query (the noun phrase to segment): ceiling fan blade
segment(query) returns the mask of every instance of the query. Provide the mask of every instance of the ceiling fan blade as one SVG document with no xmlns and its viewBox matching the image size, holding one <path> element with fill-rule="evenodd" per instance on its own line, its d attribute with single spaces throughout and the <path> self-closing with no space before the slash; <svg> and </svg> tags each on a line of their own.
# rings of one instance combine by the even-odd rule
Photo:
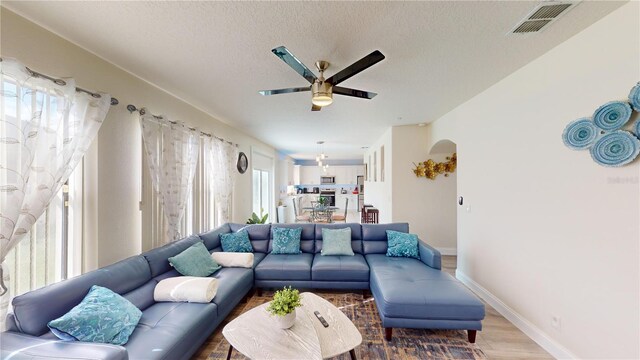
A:
<svg viewBox="0 0 640 360">
<path fill-rule="evenodd" d="M 310 87 L 298 87 L 294 88 L 277 89 L 269 90 L 263 90 L 259 91 L 260 94 L 264 96 L 280 94 L 291 93 L 299 92 L 310 91 Z"/>
<path fill-rule="evenodd" d="M 312 111 L 319 111 L 323 108 L 322 107 L 315 105 L 312 104 L 311 112 Z"/>
<path fill-rule="evenodd" d="M 377 93 L 348 88 L 341 87 L 337 86 L 333 86 L 332 90 L 333 94 L 337 94 L 354 97 L 360 98 L 371 99 L 377 95 Z"/>
<path fill-rule="evenodd" d="M 385 57 L 380 51 L 376 50 L 346 68 L 335 74 L 333 76 L 326 80 L 329 84 L 336 85 L 342 82 L 364 70 L 385 59 Z"/>
<path fill-rule="evenodd" d="M 273 48 L 272 52 L 281 59 L 298 73 L 306 79 L 309 83 L 313 84 L 317 78 L 313 73 L 284 46 Z"/>
</svg>

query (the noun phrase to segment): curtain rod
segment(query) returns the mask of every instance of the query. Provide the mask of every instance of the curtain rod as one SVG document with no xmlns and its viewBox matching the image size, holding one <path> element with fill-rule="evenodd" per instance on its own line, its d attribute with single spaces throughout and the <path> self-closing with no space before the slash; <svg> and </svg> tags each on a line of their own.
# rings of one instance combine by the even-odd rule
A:
<svg viewBox="0 0 640 360">
<path fill-rule="evenodd" d="M 43 78 L 51 81 L 60 86 L 66 86 L 66 81 L 59 79 L 34 71 L 28 67 L 25 66 L 26 70 L 28 71 L 31 76 L 36 77 Z M 85 93 L 95 98 L 101 98 L 101 95 L 79 87 L 75 87 L 76 91 Z M 111 105 L 118 105 L 119 103 L 118 99 L 111 97 L 110 101 Z M 4 61 L 0 56 L 0 62 Z"/>
<path fill-rule="evenodd" d="M 226 142 L 237 147 L 239 147 L 239 145 L 230 141 L 226 140 L 222 138 L 209 133 L 204 133 L 206 132 L 199 131 L 200 135 L 201 135 L 217 139 L 221 141 Z M 141 115 L 145 115 L 146 113 L 145 108 L 138 109 L 135 105 L 129 104 L 128 106 L 127 104 L 127 109 L 130 113 L 137 112 Z M 152 116 L 157 119 L 163 119 L 163 117 L 158 115 L 150 114 Z M 172 124 L 178 124 L 178 122 L 176 121 L 166 120 Z M 185 127 L 186 127 L 191 130 L 195 131 L 198 129 L 191 127 L 189 127 L 185 125 Z"/>
</svg>

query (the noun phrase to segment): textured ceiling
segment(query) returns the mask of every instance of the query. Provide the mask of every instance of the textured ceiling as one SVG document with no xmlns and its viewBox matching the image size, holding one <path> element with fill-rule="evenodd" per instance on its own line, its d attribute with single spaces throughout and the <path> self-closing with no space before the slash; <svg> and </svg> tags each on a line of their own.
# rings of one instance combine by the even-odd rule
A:
<svg viewBox="0 0 640 360">
<path fill-rule="evenodd" d="M 176 95 L 216 117 L 298 158 L 311 158 L 316 150 L 316 140 L 326 140 L 325 151 L 333 158 L 360 158 L 364 147 L 376 140 L 389 126 L 433 121 L 614 10 L 624 2 L 582 2 L 542 32 L 534 35 L 505 35 L 526 15 L 540 2 L 521 1 L 433 2 L 78 2 L 2 1 L 3 5 L 138 76 Z M 335 95 L 333 104 L 319 112 L 310 112 L 310 92 L 262 97 L 257 90 L 305 86 L 307 82 L 269 51 L 283 44 L 311 69 L 317 59 L 331 62 L 327 77 L 376 49 L 387 57 L 384 61 L 344 82 L 342 86 L 371 91 L 380 94 L 371 101 Z"/>
</svg>

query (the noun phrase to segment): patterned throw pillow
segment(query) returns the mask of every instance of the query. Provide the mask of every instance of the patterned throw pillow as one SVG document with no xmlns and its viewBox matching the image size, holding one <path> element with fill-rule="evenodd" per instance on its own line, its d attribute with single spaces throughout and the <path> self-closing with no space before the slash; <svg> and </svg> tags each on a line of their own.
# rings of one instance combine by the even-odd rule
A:
<svg viewBox="0 0 640 360">
<path fill-rule="evenodd" d="M 221 266 L 211 257 L 209 252 L 206 247 L 202 242 L 198 242 L 174 257 L 167 258 L 168 260 L 173 267 L 181 274 L 186 276 L 203 277 L 207 277 L 221 268 Z"/>
<path fill-rule="evenodd" d="M 49 322 L 48 326 L 54 335 L 63 340 L 70 341 L 79 341 L 105 343 L 120 345 L 125 345 L 142 316 L 142 312 L 133 304 L 118 294 L 106 288 L 94 285 L 82 301 L 63 316 Z"/>
<path fill-rule="evenodd" d="M 418 240 L 417 235 L 389 230 L 387 230 L 388 247 L 386 256 L 393 257 L 407 257 L 419 259 Z"/>
<path fill-rule="evenodd" d="M 339 255 L 354 256 L 354 254 L 351 243 L 351 228 L 347 227 L 348 228 L 335 229 L 322 228 L 322 246 L 321 255 L 327 256 L 332 255 Z"/>
<path fill-rule="evenodd" d="M 224 252 L 253 252 L 253 250 L 248 234 L 247 230 L 240 230 L 234 233 L 220 234 L 221 244 L 222 248 Z"/>
<path fill-rule="evenodd" d="M 281 228 L 275 227 L 271 229 L 273 234 L 272 249 L 271 254 L 300 254 L 301 252 L 300 247 L 302 228 Z"/>
</svg>

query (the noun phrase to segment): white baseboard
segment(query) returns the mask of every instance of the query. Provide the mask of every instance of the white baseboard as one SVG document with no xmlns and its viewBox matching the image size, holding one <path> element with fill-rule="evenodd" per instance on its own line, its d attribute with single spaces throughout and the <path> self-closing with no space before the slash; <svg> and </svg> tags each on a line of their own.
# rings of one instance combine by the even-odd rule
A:
<svg viewBox="0 0 640 360">
<path fill-rule="evenodd" d="M 567 349 L 548 336 L 545 332 L 527 320 L 521 315 L 511 308 L 490 292 L 459 270 L 456 270 L 456 277 L 469 288 L 498 312 L 539 345 L 557 359 L 576 359 L 579 358 Z"/>
<path fill-rule="evenodd" d="M 440 255 L 448 255 L 446 256 L 453 255 L 453 256 L 457 255 L 457 248 L 446 248 L 439 247 L 435 248 L 442 254 Z"/>
</svg>

